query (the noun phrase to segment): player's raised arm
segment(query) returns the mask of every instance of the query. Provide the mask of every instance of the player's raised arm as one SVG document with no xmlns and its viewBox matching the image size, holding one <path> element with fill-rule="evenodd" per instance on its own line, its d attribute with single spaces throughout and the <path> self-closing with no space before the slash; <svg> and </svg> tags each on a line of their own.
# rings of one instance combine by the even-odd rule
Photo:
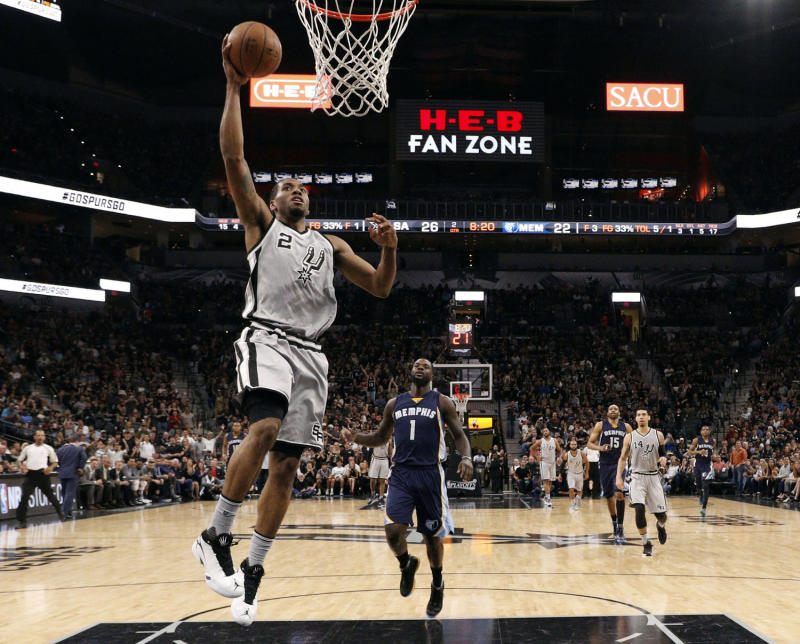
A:
<svg viewBox="0 0 800 644">
<path fill-rule="evenodd" d="M 394 283 L 396 272 L 396 251 L 398 242 L 396 232 L 391 222 L 381 215 L 375 214 L 366 220 L 370 223 L 370 238 L 382 248 L 381 258 L 378 267 L 374 267 L 362 258 L 355 254 L 349 244 L 339 237 L 332 235 L 326 235 L 334 249 L 334 264 L 348 280 L 375 296 L 383 298 L 388 296 Z"/>
<path fill-rule="evenodd" d="M 607 451 L 610 446 L 606 445 L 604 450 L 603 446 L 598 443 L 600 437 L 600 433 L 602 429 L 602 422 L 596 422 L 589 437 L 586 446 L 590 449 L 598 451 Z"/>
<path fill-rule="evenodd" d="M 244 158 L 243 129 L 241 116 L 240 93 L 241 86 L 249 80 L 237 72 L 229 58 L 230 48 L 229 35 L 225 36 L 222 47 L 223 68 L 227 79 L 225 104 L 220 125 L 220 148 L 224 162 L 228 182 L 234 201 L 238 217 L 245 227 L 245 244 L 248 251 L 254 247 L 260 240 L 273 217 L 264 201 L 256 192 L 250 170 Z"/>
<path fill-rule="evenodd" d="M 393 415 L 396 399 L 396 397 L 387 402 L 381 422 L 378 428 L 375 432 L 353 432 L 348 429 L 343 429 L 341 433 L 343 441 L 347 443 L 354 442 L 360 445 L 368 447 L 378 447 L 387 443 L 392 435 L 394 427 Z"/>
<path fill-rule="evenodd" d="M 619 490 L 623 490 L 624 488 L 622 477 L 623 472 L 625 468 L 630 451 L 631 441 L 631 434 L 626 434 L 625 438 L 624 438 L 621 452 L 617 467 L 616 486 Z"/>
<path fill-rule="evenodd" d="M 456 448 L 461 457 L 461 461 L 458 467 L 458 472 L 464 481 L 468 481 L 472 479 L 473 467 L 470 442 L 463 430 L 461 421 L 458 415 L 454 402 L 448 396 L 439 396 L 439 408 L 442 414 L 443 419 L 454 440 Z"/>
<path fill-rule="evenodd" d="M 697 449 L 698 441 L 698 437 L 695 437 L 692 442 L 686 454 L 689 456 L 695 456 Z"/>
</svg>

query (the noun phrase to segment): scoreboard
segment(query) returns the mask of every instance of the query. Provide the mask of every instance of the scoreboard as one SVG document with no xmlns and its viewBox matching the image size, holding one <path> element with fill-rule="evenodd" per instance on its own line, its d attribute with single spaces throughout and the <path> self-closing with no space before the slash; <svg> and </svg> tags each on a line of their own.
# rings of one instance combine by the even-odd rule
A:
<svg viewBox="0 0 800 644">
<path fill-rule="evenodd" d="M 722 223 L 675 223 L 592 221 L 504 221 L 482 220 L 396 220 L 391 222 L 397 232 L 436 234 L 459 234 L 550 235 L 603 235 L 618 236 L 622 235 L 655 236 L 708 236 L 731 235 L 737 228 L 735 219 Z M 308 228 L 324 233 L 354 233 L 367 231 L 370 223 L 362 219 L 306 219 Z M 224 219 L 208 218 L 198 214 L 195 223 L 204 230 L 241 232 L 245 229 L 238 219 Z"/>
</svg>

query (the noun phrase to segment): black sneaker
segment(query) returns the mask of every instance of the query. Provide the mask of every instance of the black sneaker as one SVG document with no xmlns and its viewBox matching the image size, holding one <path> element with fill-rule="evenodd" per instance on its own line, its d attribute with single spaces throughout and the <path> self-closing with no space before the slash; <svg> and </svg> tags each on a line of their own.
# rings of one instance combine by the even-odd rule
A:
<svg viewBox="0 0 800 644">
<path fill-rule="evenodd" d="M 232 614 L 236 622 L 243 626 L 250 626 L 256 617 L 257 611 L 257 594 L 261 579 L 264 574 L 264 568 L 260 565 L 249 566 L 246 558 L 241 564 L 240 568 L 243 574 L 244 582 L 244 595 L 233 600 L 231 607 Z"/>
<path fill-rule="evenodd" d="M 665 526 L 660 525 L 657 521 L 656 525 L 658 534 L 658 539 L 660 544 L 665 544 L 667 540 L 667 534 Z"/>
<path fill-rule="evenodd" d="M 653 548 L 652 543 L 649 541 L 644 545 L 643 550 L 643 557 L 651 557 Z"/>
<path fill-rule="evenodd" d="M 441 587 L 437 589 L 432 583 L 430 598 L 426 608 L 426 613 L 428 617 L 433 618 L 442 610 L 443 600 L 444 582 Z"/>
<path fill-rule="evenodd" d="M 409 596 L 414 589 L 415 574 L 419 566 L 419 558 L 410 555 L 407 565 L 402 569 L 401 573 L 400 592 L 401 596 L 405 597 Z"/>
</svg>

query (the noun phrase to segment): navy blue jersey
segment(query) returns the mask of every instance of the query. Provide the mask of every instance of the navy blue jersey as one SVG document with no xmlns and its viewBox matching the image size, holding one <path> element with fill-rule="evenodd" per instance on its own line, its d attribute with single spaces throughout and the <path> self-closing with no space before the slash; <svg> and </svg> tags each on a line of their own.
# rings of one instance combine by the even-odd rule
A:
<svg viewBox="0 0 800 644">
<path fill-rule="evenodd" d="M 698 436 L 698 442 L 696 447 L 695 460 L 695 466 L 694 464 L 695 471 L 708 471 L 711 467 L 711 458 L 714 445 L 714 439 L 710 437 L 708 442 L 702 436 Z M 703 450 L 703 449 L 707 450 L 707 457 L 697 452 L 697 450 Z"/>
<path fill-rule="evenodd" d="M 611 448 L 607 451 L 600 451 L 600 463 L 616 465 L 618 463 L 622 448 L 623 441 L 627 433 L 625 424 L 622 419 L 618 419 L 618 423 L 615 428 L 606 417 L 602 422 L 602 426 L 599 443 L 602 446 L 608 444 Z"/>
<path fill-rule="evenodd" d="M 432 390 L 420 398 L 412 398 L 409 392 L 401 394 L 396 398 L 394 410 L 394 446 L 393 463 L 416 467 L 436 466 L 447 456 L 441 415 L 439 411 L 439 392 Z"/>
<path fill-rule="evenodd" d="M 227 455 L 229 459 L 235 450 L 243 441 L 245 437 L 242 431 L 238 436 L 234 437 L 233 431 L 227 433 L 227 445 L 228 453 Z"/>
</svg>

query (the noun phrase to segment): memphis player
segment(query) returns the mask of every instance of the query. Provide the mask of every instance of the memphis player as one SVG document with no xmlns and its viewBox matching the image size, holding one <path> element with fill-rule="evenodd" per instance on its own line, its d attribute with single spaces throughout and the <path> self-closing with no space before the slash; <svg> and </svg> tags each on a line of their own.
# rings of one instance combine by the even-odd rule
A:
<svg viewBox="0 0 800 644">
<path fill-rule="evenodd" d="M 620 421 L 620 410 L 617 404 L 613 404 L 608 407 L 606 419 L 595 424 L 588 440 L 587 448 L 600 451 L 599 471 L 602 493 L 606 500 L 613 527 L 614 544 L 625 545 L 624 528 L 625 498 L 623 488 L 617 488 L 615 482 L 619 458 L 625 436 L 632 432 L 632 427 L 627 423 Z"/>
<path fill-rule="evenodd" d="M 706 513 L 709 496 L 711 479 L 713 479 L 713 469 L 711 464 L 715 443 L 714 439 L 710 437 L 711 429 L 706 425 L 701 428 L 701 435 L 694 438 L 687 454 L 695 457 L 694 471 L 696 488 L 699 497 L 700 511 L 701 516 L 705 517 Z"/>
<path fill-rule="evenodd" d="M 425 359 L 417 359 L 412 366 L 410 390 L 387 402 L 378 431 L 371 433 L 354 433 L 349 430 L 341 431 L 344 441 L 372 447 L 385 444 L 394 433 L 394 453 L 385 508 L 385 531 L 388 544 L 398 559 L 401 570 L 400 594 L 405 597 L 412 592 L 419 559 L 409 555 L 406 540 L 407 526 L 413 525 L 412 512 L 416 510 L 416 528 L 424 537 L 433 578 L 426 614 L 432 618 L 442 610 L 444 585 L 442 576 L 443 554 L 442 538 L 453 531 L 442 464 L 446 454 L 443 423 L 447 425 L 462 459 L 457 470 L 465 482 L 471 480 L 473 468 L 470 444 L 463 430 L 452 399 L 432 390 L 432 363 Z"/>
</svg>

